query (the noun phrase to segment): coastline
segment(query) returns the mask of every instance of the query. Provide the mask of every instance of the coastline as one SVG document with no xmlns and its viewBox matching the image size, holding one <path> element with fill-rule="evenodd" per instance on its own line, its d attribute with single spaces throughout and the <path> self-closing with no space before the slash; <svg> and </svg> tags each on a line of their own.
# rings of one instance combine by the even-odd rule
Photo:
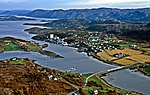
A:
<svg viewBox="0 0 150 95">
<path fill-rule="evenodd" d="M 95 60 L 104 62 L 104 64 L 110 65 L 113 66 L 118 66 L 118 65 L 114 63 L 110 63 L 108 64 L 108 62 L 100 59 L 93 55 L 92 57 L 91 55 L 92 60 L 93 60 L 97 59 Z M 116 88 L 119 90 L 125 90 L 125 89 L 117 87 L 117 86 L 109 84 L 105 79 L 101 78 L 99 79 L 102 80 L 103 83 L 111 87 Z M 77 51 L 77 48 L 68 46 L 64 46 L 70 48 L 71 48 L 75 50 L 76 53 Z M 88 55 L 86 52 L 77 52 L 79 53 L 85 53 L 83 54 Z M 137 91 L 132 91 L 135 92 Z M 87 56 L 89 57 L 91 56 Z"/>
<path fill-rule="evenodd" d="M 114 66 L 122 66 L 124 65 L 120 65 L 118 64 L 113 62 L 107 61 L 101 59 L 97 56 L 95 55 L 97 54 L 94 54 L 91 56 L 92 60 L 93 60 L 97 59 L 95 60 L 100 61 L 105 62 L 103 63 L 109 65 Z M 112 85 L 105 80 L 106 79 L 100 78 L 98 79 L 102 80 L 103 83 L 111 87 L 115 88 L 119 90 L 127 90 L 122 88 L 121 88 L 114 85 Z M 88 52 L 78 52 L 77 49 L 79 49 L 74 47 L 68 46 L 66 46 L 66 47 L 74 49 L 75 51 L 79 53 L 83 53 L 89 57 L 91 57 L 86 53 Z M 138 72 L 139 74 L 138 73 L 139 77 L 141 75 L 145 77 L 146 77 L 142 72 Z M 136 93 L 138 93 L 136 92 L 138 91 L 132 91 L 130 92 Z M 130 71 L 134 69 L 129 69 L 128 68 L 129 72 L 132 72 Z M 143 93 L 139 93 L 139 91 L 138 94 L 142 94 Z M 129 91 L 128 89 L 127 91 Z M 136 72 L 135 71 L 135 73 L 136 73 Z"/>
<path fill-rule="evenodd" d="M 98 58 L 93 58 L 92 55 L 90 58 L 93 60 L 94 59 L 95 60 L 96 59 L 97 61 L 99 60 L 105 62 L 105 61 L 99 59 L 97 60 L 97 59 Z M 71 48 L 73 48 L 72 46 Z M 112 65 L 111 63 L 110 65 Z M 116 65 L 115 63 L 114 65 Z M 83 53 L 84 53 L 84 52 L 83 51 Z M 85 54 L 86 54 L 86 53 L 85 52 Z M 107 64 L 107 63 L 106 62 L 106 64 Z M 109 64 L 108 63 L 108 65 L 109 65 Z M 141 75 L 142 75 L 142 74 L 141 73 Z"/>
<path fill-rule="evenodd" d="M 6 52 L 9 51 L 18 51 L 33 52 L 37 52 L 43 55 L 44 55 L 56 58 L 65 58 L 55 53 L 50 51 L 45 50 L 43 49 L 49 46 L 46 44 L 40 45 L 40 44 L 33 41 L 29 41 L 16 38 L 12 37 L 2 37 L 4 38 L 0 38 L 0 42 L 1 40 L 0 44 L 2 45 L 0 48 L 0 53 Z"/>
<path fill-rule="evenodd" d="M 104 84 L 110 87 L 112 87 L 119 90 L 126 90 L 122 88 L 109 84 L 105 79 L 101 77 L 101 78 L 98 77 Z M 145 95 L 141 93 L 136 91 L 131 91 L 132 92 L 136 94 Z M 128 90 L 126 91 L 130 91 L 131 90 Z"/>
<path fill-rule="evenodd" d="M 111 85 L 105 81 L 103 81 L 104 84 Z M 73 48 L 72 46 L 71 48 Z M 113 85 L 112 87 L 114 87 Z M 76 52 L 77 52 L 77 51 L 76 50 Z"/>
<path fill-rule="evenodd" d="M 98 60 L 103 62 L 107 64 L 118 66 L 123 66 L 125 65 L 121 65 L 114 62 L 102 60 L 100 57 L 93 53 L 91 56 L 96 59 L 98 59 Z M 138 72 L 137 71 L 142 74 L 146 76 L 150 77 L 150 75 L 147 75 L 146 73 L 139 69 L 136 71 L 134 70 L 137 68 L 129 68 L 129 70 L 133 70 L 134 72 Z"/>
<path fill-rule="evenodd" d="M 89 56 L 90 57 L 91 56 L 93 58 L 99 60 L 97 61 L 101 61 L 108 65 L 115 66 L 124 66 L 119 64 L 118 64 L 114 62 L 103 60 L 98 56 L 94 53 L 91 54 L 93 55 L 88 55 L 88 53 L 83 51 L 84 52 L 81 52 L 77 51 L 78 48 L 77 48 L 70 46 L 65 46 L 67 47 L 75 49 L 76 51 L 76 52 L 83 53 Z M 107 82 L 103 79 L 107 84 L 113 87 L 114 87 L 116 86 L 113 86 Z M 141 72 L 140 73 L 144 75 L 146 75 Z M 41 41 L 42 41 L 42 40 L 41 39 Z M 116 87 L 116 88 L 117 88 L 118 87 Z"/>
</svg>

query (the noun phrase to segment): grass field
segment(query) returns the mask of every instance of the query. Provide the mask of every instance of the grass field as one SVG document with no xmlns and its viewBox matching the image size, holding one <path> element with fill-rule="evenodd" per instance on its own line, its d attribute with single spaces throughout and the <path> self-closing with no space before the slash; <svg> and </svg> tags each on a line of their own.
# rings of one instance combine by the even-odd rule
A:
<svg viewBox="0 0 150 95">
<path fill-rule="evenodd" d="M 142 48 L 142 50 L 149 51 L 150 51 L 150 48 Z"/>
<path fill-rule="evenodd" d="M 96 89 L 101 92 L 106 92 L 107 94 L 108 90 L 113 90 L 115 89 L 107 85 L 100 79 L 99 79 L 95 76 L 91 78 L 90 77 L 89 82 L 91 81 L 95 82 L 100 85 L 102 86 L 103 90 L 97 87 L 92 86 L 92 87 L 87 86 L 84 88 L 84 92 L 85 91 L 87 95 L 91 95 L 87 92 L 90 90 L 95 90 L 93 89 L 97 90 Z M 83 74 L 83 79 L 85 82 L 86 78 L 90 75 L 86 74 L 84 76 Z"/>
<path fill-rule="evenodd" d="M 135 63 L 135 62 L 126 58 L 121 58 L 123 59 L 119 59 L 113 62 L 120 64 L 121 65 L 127 65 Z"/>
<path fill-rule="evenodd" d="M 123 48 L 125 49 L 120 50 L 122 49 L 110 50 L 105 51 L 107 52 L 101 52 L 97 53 L 97 57 L 98 56 L 103 60 L 108 61 L 112 61 L 118 64 L 123 65 L 127 65 L 132 64 L 136 62 L 145 63 L 146 62 L 150 62 L 150 56 L 144 54 L 143 55 L 141 51 L 131 49 L 127 48 Z M 118 59 L 120 58 L 113 57 L 114 54 L 118 54 L 116 53 L 120 53 L 125 54 L 130 56 L 125 57 Z"/>
<path fill-rule="evenodd" d="M 123 47 L 130 48 L 130 46 L 134 44 L 133 42 L 128 42 L 124 41 L 126 42 L 116 43 L 113 45 L 118 45 Z"/>
<path fill-rule="evenodd" d="M 150 55 L 150 48 L 143 48 L 140 50 L 143 50 L 145 55 Z"/>
<path fill-rule="evenodd" d="M 128 58 L 132 60 L 134 60 L 138 62 L 145 63 L 146 62 L 150 62 L 150 56 L 142 54 L 138 55 L 135 55 L 127 57 Z"/>
<path fill-rule="evenodd" d="M 6 42 L 5 44 L 4 51 L 11 51 L 22 50 L 20 46 L 14 43 L 10 42 Z"/>
<path fill-rule="evenodd" d="M 107 50 L 107 52 L 109 55 L 113 55 L 117 53 L 121 53 L 131 55 L 135 55 L 143 53 L 140 51 L 135 50 L 127 48 L 125 48 L 121 50 L 120 49 L 114 50 Z"/>
<path fill-rule="evenodd" d="M 17 59 L 16 58 L 9 60 L 5 60 L 4 62 L 9 64 L 20 65 L 24 65 L 28 62 L 27 61 L 22 59 Z"/>
<path fill-rule="evenodd" d="M 25 65 L 27 62 L 24 60 L 20 59 L 18 60 L 12 61 L 11 60 L 12 64 L 19 65 Z"/>
<path fill-rule="evenodd" d="M 34 51 L 39 51 L 41 49 L 40 46 L 36 45 L 38 44 L 27 43 L 27 45 L 25 46 L 27 46 L 29 50 Z"/>
<path fill-rule="evenodd" d="M 86 93 L 86 95 L 92 95 L 87 92 L 90 90 L 97 90 L 101 93 L 104 93 L 101 95 L 109 95 L 107 94 L 111 91 L 117 90 L 115 91 L 122 93 L 119 95 L 125 95 L 129 92 L 128 91 L 121 89 L 116 88 L 111 86 L 104 81 L 103 79 L 99 78 L 98 78 L 95 76 L 89 79 L 89 81 L 91 81 L 95 82 L 103 87 L 101 88 L 103 89 L 101 89 L 97 87 L 91 86 L 93 87 L 86 86 L 86 88 L 84 88 L 84 89 Z M 84 80 L 90 75 L 85 74 L 87 75 L 83 75 L 84 79 Z M 127 94 L 130 95 L 136 95 L 134 94 Z M 111 95 L 116 95 L 114 94 L 108 94 Z"/>
<path fill-rule="evenodd" d="M 93 77 L 89 79 L 89 81 L 93 81 L 100 85 L 105 89 L 109 89 L 112 88 L 104 84 L 101 80 L 96 77 Z M 83 75 L 84 82 L 86 79 L 89 75 L 85 74 L 86 75 Z"/>
<path fill-rule="evenodd" d="M 96 54 L 98 55 L 96 56 L 99 56 L 102 60 L 109 61 L 117 59 L 118 58 L 113 57 L 109 55 L 105 52 L 100 52 Z"/>
</svg>

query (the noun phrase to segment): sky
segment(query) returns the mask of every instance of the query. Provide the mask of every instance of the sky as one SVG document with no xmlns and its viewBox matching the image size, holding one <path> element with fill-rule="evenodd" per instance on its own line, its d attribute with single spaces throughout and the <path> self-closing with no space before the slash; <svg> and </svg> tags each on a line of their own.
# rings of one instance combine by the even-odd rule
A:
<svg viewBox="0 0 150 95">
<path fill-rule="evenodd" d="M 94 8 L 98 8 L 102 7 L 113 8 L 129 9 L 138 8 L 145 8 L 149 7 L 150 9 L 150 0 L 0 0 L 0 10 L 16 10 L 16 9 L 18 10 L 23 9 L 27 10 L 40 9 L 47 9 L 51 10 L 56 9 L 77 9 Z"/>
</svg>

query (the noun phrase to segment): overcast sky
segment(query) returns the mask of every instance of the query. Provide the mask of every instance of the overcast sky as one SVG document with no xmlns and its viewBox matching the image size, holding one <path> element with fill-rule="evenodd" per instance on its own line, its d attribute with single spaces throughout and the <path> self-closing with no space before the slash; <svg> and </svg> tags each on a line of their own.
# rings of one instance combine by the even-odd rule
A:
<svg viewBox="0 0 150 95">
<path fill-rule="evenodd" d="M 8 10 L 13 9 L 11 10 L 18 9 L 28 9 L 26 10 L 35 9 L 41 9 L 39 8 L 46 9 L 72 9 L 77 8 L 75 9 L 84 8 L 98 8 L 102 7 L 117 8 L 122 8 L 120 9 L 129 8 L 143 8 L 150 7 L 150 0 L 0 0 L 0 10 Z"/>
</svg>

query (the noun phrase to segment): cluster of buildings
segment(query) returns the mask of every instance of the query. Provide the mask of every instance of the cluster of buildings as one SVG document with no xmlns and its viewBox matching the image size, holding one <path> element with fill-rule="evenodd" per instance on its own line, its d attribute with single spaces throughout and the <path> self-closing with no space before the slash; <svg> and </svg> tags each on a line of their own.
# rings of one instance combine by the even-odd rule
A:
<svg viewBox="0 0 150 95">
<path fill-rule="evenodd" d="M 47 38 L 46 41 L 49 42 L 57 44 L 61 44 L 63 41 L 63 39 L 59 39 L 61 38 L 53 34 L 49 34 L 48 36 L 47 34 Z"/>
<path fill-rule="evenodd" d="M 91 34 L 90 32 L 89 36 L 81 43 L 85 44 L 85 46 L 89 48 L 87 49 L 96 53 L 97 52 L 102 52 L 108 50 L 116 49 L 120 49 L 121 47 L 118 45 L 112 44 L 115 43 L 119 43 L 120 42 L 117 38 L 115 39 L 111 39 L 113 38 L 112 34 L 111 36 L 106 34 L 98 33 L 93 33 Z"/>
<path fill-rule="evenodd" d="M 117 53 L 113 55 L 114 57 L 118 58 L 122 58 L 128 56 L 127 54 L 121 53 Z"/>
<path fill-rule="evenodd" d="M 38 67 L 38 72 L 45 73 L 46 74 L 48 79 L 51 80 L 55 80 L 56 81 L 61 79 L 57 77 L 56 76 L 56 75 L 49 71 L 44 68 Z"/>
<path fill-rule="evenodd" d="M 106 34 L 99 32 L 87 32 L 89 33 L 83 36 L 78 35 L 74 33 L 72 33 L 76 36 L 64 37 L 66 38 L 61 38 L 54 34 L 50 34 L 47 36 L 47 40 L 46 41 L 57 44 L 60 44 L 64 46 L 69 46 L 78 48 L 78 51 L 82 52 L 86 52 L 91 51 L 96 53 L 98 52 L 102 52 L 108 50 L 119 49 L 122 47 L 120 46 L 112 43 L 119 43 L 123 41 L 124 40 L 119 40 L 112 35 Z"/>
</svg>

